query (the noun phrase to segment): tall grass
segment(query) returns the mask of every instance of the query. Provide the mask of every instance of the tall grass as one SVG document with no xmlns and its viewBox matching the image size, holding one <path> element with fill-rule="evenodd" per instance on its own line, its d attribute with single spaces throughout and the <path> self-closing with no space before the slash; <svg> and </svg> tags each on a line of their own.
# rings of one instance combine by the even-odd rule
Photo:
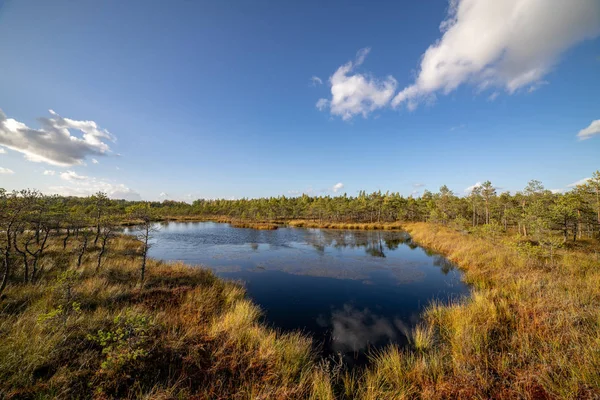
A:
<svg viewBox="0 0 600 400">
<path fill-rule="evenodd" d="M 193 395 L 199 398 L 306 398 L 313 392 L 312 376 L 317 362 L 310 338 L 297 333 L 280 333 L 259 323 L 260 310 L 246 298 L 243 288 L 236 284 L 219 279 L 206 269 L 152 261 L 144 289 L 139 290 L 139 260 L 130 255 L 138 245 L 132 239 L 121 238 L 111 247 L 112 251 L 99 273 L 95 273 L 93 253 L 73 276 L 72 298 L 66 303 L 64 287 L 60 284 L 64 271 L 52 267 L 54 260 L 52 254 L 64 254 L 55 246 L 45 259 L 46 271 L 43 280 L 34 285 L 15 285 L 10 287 L 0 305 L 0 398 L 141 398 L 186 398 Z"/>
<path fill-rule="evenodd" d="M 413 397 L 436 398 L 600 398 L 600 265 L 592 254 L 581 249 L 568 249 L 559 254 L 560 262 L 553 267 L 518 253 L 510 241 L 495 243 L 434 225 L 420 223 L 404 225 L 417 243 L 442 252 L 464 269 L 466 280 L 474 285 L 472 296 L 467 300 L 447 306 L 433 303 L 424 315 L 428 327 L 415 331 L 413 351 L 403 352 L 393 347 L 375 357 L 373 365 L 365 375 L 361 397 L 373 399 Z"/>
<path fill-rule="evenodd" d="M 144 289 L 139 289 L 139 261 L 136 255 L 140 243 L 128 237 L 117 238 L 99 272 L 95 273 L 95 251 L 92 247 L 86 256 L 82 268 L 74 269 L 76 249 L 54 243 L 42 260 L 45 273 L 37 284 L 16 284 L 9 287 L 0 303 L 0 398 L 147 398 L 256 399 L 395 399 L 498 398 L 503 399 L 600 398 L 600 263 L 593 251 L 594 242 L 578 243 L 559 251 L 556 262 L 549 264 L 519 252 L 513 237 L 489 240 L 431 224 L 420 223 L 403 225 L 417 243 L 443 253 L 465 271 L 465 280 L 473 285 L 471 297 L 449 304 L 431 303 L 426 311 L 423 322 L 412 331 L 407 349 L 391 346 L 373 355 L 367 369 L 350 371 L 331 360 L 319 360 L 309 337 L 296 333 L 281 333 L 260 323 L 261 310 L 246 297 L 242 286 L 221 280 L 206 269 L 150 260 Z"/>
</svg>

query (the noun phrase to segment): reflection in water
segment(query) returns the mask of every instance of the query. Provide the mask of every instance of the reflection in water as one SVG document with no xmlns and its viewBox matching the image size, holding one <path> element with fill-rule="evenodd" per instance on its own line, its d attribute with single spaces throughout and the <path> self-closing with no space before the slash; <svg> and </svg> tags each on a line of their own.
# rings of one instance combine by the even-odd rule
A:
<svg viewBox="0 0 600 400">
<path fill-rule="evenodd" d="M 320 326 L 331 329 L 331 347 L 334 352 L 339 353 L 347 353 L 364 351 L 369 347 L 376 346 L 378 347 L 387 344 L 400 341 L 405 342 L 410 333 L 410 329 L 400 318 L 396 317 L 390 318 L 373 313 L 367 308 L 360 310 L 353 307 L 349 304 L 344 304 L 342 309 L 332 311 L 330 319 L 326 319 L 323 315 L 319 315 L 317 320 Z"/>
<path fill-rule="evenodd" d="M 456 268 L 455 264 L 451 262 L 451 261 L 444 257 L 439 255 L 434 255 L 432 256 L 433 260 L 433 264 L 440 267 L 441 271 L 446 275 L 451 271 L 452 271 Z"/>
<path fill-rule="evenodd" d="M 231 227 L 227 224 L 207 223 L 165 223 L 156 234 L 149 255 L 164 260 L 180 260 L 192 265 L 201 264 L 209 267 L 222 277 L 244 282 L 248 295 L 263 309 L 266 322 L 285 331 L 298 329 L 312 335 L 317 343 L 321 343 L 324 356 L 342 352 L 345 360 L 355 363 L 366 358 L 365 352 L 372 348 L 379 348 L 389 343 L 406 344 L 408 332 L 415 326 L 424 307 L 433 299 L 443 302 L 455 297 L 468 294 L 468 287 L 460 280 L 461 274 L 452 263 L 437 254 L 429 252 L 415 245 L 407 233 L 396 231 L 355 231 L 283 228 L 272 231 L 264 231 Z"/>
</svg>

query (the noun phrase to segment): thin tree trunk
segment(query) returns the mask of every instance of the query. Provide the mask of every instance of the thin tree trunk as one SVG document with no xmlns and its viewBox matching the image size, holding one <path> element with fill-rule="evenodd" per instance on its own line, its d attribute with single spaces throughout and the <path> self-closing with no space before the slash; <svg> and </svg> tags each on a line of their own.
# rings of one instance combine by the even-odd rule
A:
<svg viewBox="0 0 600 400">
<path fill-rule="evenodd" d="M 82 262 L 82 258 L 87 248 L 88 239 L 87 235 L 84 235 L 84 241 L 80 251 L 78 257 L 77 267 L 80 267 Z"/>
<path fill-rule="evenodd" d="M 108 238 L 103 236 L 102 241 L 101 249 L 98 255 L 97 262 L 96 272 L 98 272 L 99 271 L 101 266 L 102 256 L 104 255 Z"/>
<path fill-rule="evenodd" d="M 67 243 L 70 236 L 70 228 L 67 228 L 67 233 L 64 239 L 63 240 L 63 250 L 66 249 Z"/>
<path fill-rule="evenodd" d="M 0 295 L 2 294 L 7 285 L 7 283 L 10 271 L 10 243 L 11 235 L 10 235 L 7 230 L 7 244 L 5 248 L 4 255 L 4 271 L 2 281 L 0 284 Z"/>
<path fill-rule="evenodd" d="M 13 238 L 13 246 L 17 252 L 21 255 L 23 259 L 24 271 L 24 282 L 28 284 L 29 278 L 29 265 L 26 251 L 19 249 L 18 245 L 17 244 L 16 235 L 14 235 Z"/>
</svg>

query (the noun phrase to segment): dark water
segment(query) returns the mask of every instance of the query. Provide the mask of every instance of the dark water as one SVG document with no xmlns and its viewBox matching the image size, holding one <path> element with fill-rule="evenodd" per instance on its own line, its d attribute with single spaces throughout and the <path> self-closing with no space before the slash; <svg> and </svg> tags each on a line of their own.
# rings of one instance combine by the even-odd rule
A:
<svg viewBox="0 0 600 400">
<path fill-rule="evenodd" d="M 169 223 L 157 225 L 160 229 L 154 236 L 150 257 L 166 260 L 179 260 L 191 264 L 200 264 L 211 267 L 220 277 L 243 281 L 249 295 L 263 310 L 267 323 L 284 330 L 301 330 L 312 335 L 317 343 L 321 343 L 324 356 L 341 353 L 347 362 L 363 363 L 367 349 L 379 348 L 391 342 L 403 345 L 407 343 L 407 334 L 419 320 L 420 313 L 432 299 L 446 301 L 468 294 L 469 288 L 460 281 L 461 273 L 443 257 L 428 252 L 412 243 L 408 234 L 403 232 L 327 230 L 292 228 L 282 228 L 273 231 L 233 228 L 226 224 L 205 222 L 201 223 Z"/>
</svg>

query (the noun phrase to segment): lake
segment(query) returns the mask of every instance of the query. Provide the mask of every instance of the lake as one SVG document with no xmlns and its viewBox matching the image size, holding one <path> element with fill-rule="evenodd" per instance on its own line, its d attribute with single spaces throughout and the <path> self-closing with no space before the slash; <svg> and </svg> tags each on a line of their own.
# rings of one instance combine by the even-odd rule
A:
<svg viewBox="0 0 600 400">
<path fill-rule="evenodd" d="M 282 330 L 300 330 L 312 336 L 324 356 L 341 355 L 346 363 L 364 364 L 368 350 L 380 348 L 390 343 L 406 345 L 408 332 L 419 322 L 421 313 L 431 300 L 446 302 L 469 294 L 469 287 L 461 281 L 461 273 L 450 261 L 413 244 L 408 233 L 397 231 L 359 231 L 289 228 L 273 230 L 258 230 L 232 227 L 228 224 L 208 222 L 171 222 L 158 224 L 149 254 L 153 258 L 202 265 L 212 269 L 220 277 L 243 282 L 248 294 L 264 311 L 264 319 L 269 325 Z"/>
</svg>

